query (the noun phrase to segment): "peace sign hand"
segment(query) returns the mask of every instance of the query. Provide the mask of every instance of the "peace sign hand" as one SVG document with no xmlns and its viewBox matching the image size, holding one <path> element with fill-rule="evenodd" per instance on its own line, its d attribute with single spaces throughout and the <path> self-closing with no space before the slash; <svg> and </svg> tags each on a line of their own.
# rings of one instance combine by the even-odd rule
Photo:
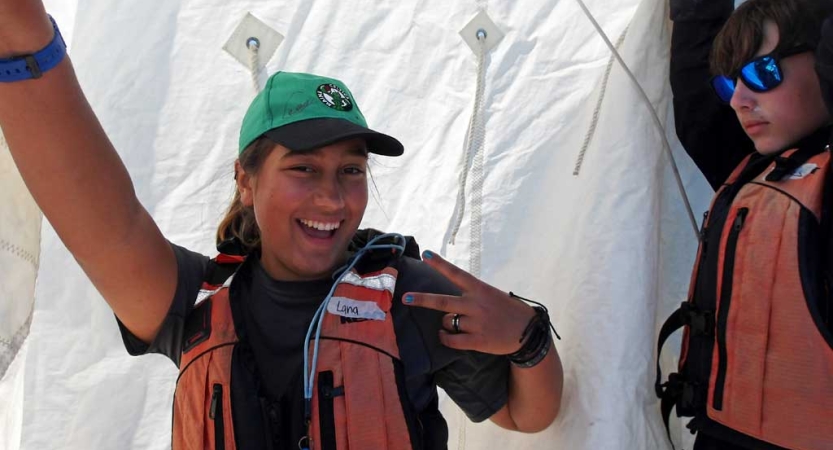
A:
<svg viewBox="0 0 833 450">
<path fill-rule="evenodd" d="M 439 335 L 440 341 L 447 347 L 463 350 L 472 350 L 488 354 L 505 355 L 518 351 L 521 346 L 520 338 L 525 328 L 535 314 L 532 307 L 489 285 L 443 259 L 433 252 L 425 251 L 423 255 L 424 262 L 444 276 L 461 289 L 462 295 L 458 296 L 424 293 L 406 293 L 401 300 L 407 305 L 433 309 L 446 312 Z"/>
</svg>

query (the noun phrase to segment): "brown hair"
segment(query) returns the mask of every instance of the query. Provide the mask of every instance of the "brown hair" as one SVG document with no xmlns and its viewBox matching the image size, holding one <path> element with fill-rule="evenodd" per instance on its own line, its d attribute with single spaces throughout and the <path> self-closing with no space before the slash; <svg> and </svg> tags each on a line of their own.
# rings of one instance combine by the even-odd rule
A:
<svg viewBox="0 0 833 450">
<path fill-rule="evenodd" d="M 784 51 L 800 45 L 806 45 L 812 48 L 816 48 L 820 40 L 821 27 L 824 19 L 833 13 L 833 1 L 827 0 L 749 0 L 736 9 L 715 39 L 711 55 L 711 69 L 714 74 L 734 76 L 745 63 L 754 58 L 764 41 L 764 26 L 766 21 L 772 21 L 779 29 L 779 41 L 774 52 Z"/>
<path fill-rule="evenodd" d="M 222 242 L 235 239 L 246 255 L 260 248 L 261 243 L 260 234 L 253 209 L 242 204 L 239 191 L 235 189 L 234 196 L 228 209 L 217 230 L 216 241 L 218 245 Z M 276 144 L 264 136 L 261 136 L 246 147 L 238 159 L 243 170 L 248 174 L 253 175 L 257 174 L 266 158 L 274 148 Z"/>
</svg>

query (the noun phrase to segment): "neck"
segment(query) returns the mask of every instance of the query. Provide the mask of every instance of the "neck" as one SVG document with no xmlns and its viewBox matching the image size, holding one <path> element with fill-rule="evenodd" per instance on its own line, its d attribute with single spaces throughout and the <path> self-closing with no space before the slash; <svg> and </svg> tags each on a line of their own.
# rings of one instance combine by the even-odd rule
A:
<svg viewBox="0 0 833 450">
<path fill-rule="evenodd" d="M 820 148 L 824 148 L 830 143 L 833 138 L 833 125 L 827 124 L 801 139 L 794 144 L 788 147 L 788 149 L 796 148 L 800 149 L 809 148 L 807 149 Z"/>
</svg>

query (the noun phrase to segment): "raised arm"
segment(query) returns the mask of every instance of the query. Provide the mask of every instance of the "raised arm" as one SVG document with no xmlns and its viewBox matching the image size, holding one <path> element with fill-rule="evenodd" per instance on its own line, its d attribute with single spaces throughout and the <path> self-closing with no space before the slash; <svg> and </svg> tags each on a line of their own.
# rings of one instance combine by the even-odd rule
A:
<svg viewBox="0 0 833 450">
<path fill-rule="evenodd" d="M 677 134 L 686 151 L 703 173 L 713 188 L 717 189 L 746 155 L 754 151 L 754 145 L 744 132 L 733 110 L 727 105 L 721 103 L 713 93 L 710 84 L 709 57 L 714 39 L 734 9 L 734 0 L 671 0 L 671 18 L 674 22 L 672 41 L 670 81 L 672 89 Z"/>
<path fill-rule="evenodd" d="M 137 200 L 129 175 L 82 93 L 69 60 L 65 58 L 57 67 L 43 74 L 43 78 L 0 84 L 0 124 L 14 160 L 35 200 L 64 243 L 122 322 L 138 337 L 148 342 L 156 335 L 173 297 L 177 280 L 176 262 L 172 250 L 147 212 Z M 0 59 L 35 53 L 47 45 L 53 38 L 53 29 L 40 0 L 0 0 Z"/>
</svg>

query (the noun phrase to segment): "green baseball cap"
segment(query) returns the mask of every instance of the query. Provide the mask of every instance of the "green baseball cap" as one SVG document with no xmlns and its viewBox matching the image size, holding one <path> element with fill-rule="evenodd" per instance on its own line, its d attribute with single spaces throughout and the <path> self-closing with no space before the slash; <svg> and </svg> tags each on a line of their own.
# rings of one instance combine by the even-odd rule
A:
<svg viewBox="0 0 833 450">
<path fill-rule="evenodd" d="M 265 87 L 254 99 L 244 117 L 239 138 L 239 149 L 240 153 L 259 137 L 263 135 L 293 151 L 307 151 L 350 138 L 361 137 L 365 139 L 370 152 L 388 156 L 400 156 L 403 152 L 403 146 L 396 138 L 369 129 L 365 119 L 348 88 L 339 80 L 303 73 L 279 72 L 270 77 Z"/>
</svg>

